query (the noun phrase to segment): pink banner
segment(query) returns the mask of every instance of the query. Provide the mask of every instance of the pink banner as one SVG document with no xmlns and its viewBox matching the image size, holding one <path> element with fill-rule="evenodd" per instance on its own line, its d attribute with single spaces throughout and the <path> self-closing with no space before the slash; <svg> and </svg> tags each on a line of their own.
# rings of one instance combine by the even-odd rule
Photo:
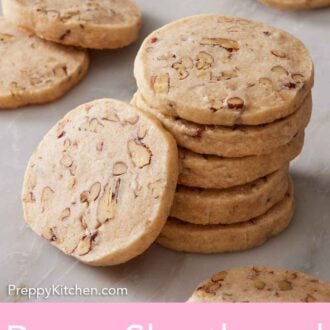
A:
<svg viewBox="0 0 330 330">
<path fill-rule="evenodd" d="M 104 330 L 245 330 L 330 330 L 330 304 L 207 304 L 203 305 L 193 304 L 0 304 L 0 330 Z"/>
</svg>

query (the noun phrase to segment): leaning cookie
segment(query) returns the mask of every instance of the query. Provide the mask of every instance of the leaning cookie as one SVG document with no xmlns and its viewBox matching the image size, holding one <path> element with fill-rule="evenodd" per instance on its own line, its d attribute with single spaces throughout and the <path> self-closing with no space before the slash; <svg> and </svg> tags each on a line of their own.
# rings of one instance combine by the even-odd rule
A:
<svg viewBox="0 0 330 330">
<path fill-rule="evenodd" d="M 66 47 L 42 40 L 29 33 L 18 29 L 13 25 L 7 22 L 1 16 L 0 21 L 0 55 L 1 59 L 0 74 L 0 109 L 15 108 L 31 104 L 37 104 L 50 102 L 62 96 L 79 82 L 84 76 L 88 70 L 89 62 L 88 54 L 84 51 L 70 47 Z"/>
<path fill-rule="evenodd" d="M 308 51 L 302 42 L 286 32 L 261 23 L 235 17 L 226 17 L 215 14 L 207 14 L 185 18 L 171 23 L 147 36 L 136 57 L 134 72 L 139 91 L 149 105 L 166 115 L 201 124 L 233 126 L 238 125 L 257 125 L 269 123 L 292 114 L 300 107 L 313 85 L 314 77 L 313 63 Z"/>
<path fill-rule="evenodd" d="M 261 245 L 270 238 L 277 235 L 287 228 L 294 214 L 293 182 L 290 182 L 290 187 L 285 198 L 264 214 L 247 222 L 229 225 L 199 225 L 187 223 L 174 218 L 169 218 L 166 224 L 157 240 L 160 245 L 169 249 L 177 251 L 199 253 L 221 253 L 247 250 Z"/>
<path fill-rule="evenodd" d="M 229 158 L 234 157 L 242 157 L 254 155 L 268 154 L 280 147 L 290 142 L 297 132 L 303 130 L 308 124 L 310 120 L 312 111 L 312 96 L 309 94 L 299 109 L 291 115 L 269 124 L 254 126 L 239 126 L 229 127 L 213 125 L 201 125 L 178 118 L 163 115 L 161 112 L 153 108 L 147 104 L 140 93 L 136 93 L 131 102 L 144 111 L 152 114 L 157 117 L 168 131 L 172 133 L 179 146 L 200 154 L 204 154 L 215 155 Z"/>
<path fill-rule="evenodd" d="M 291 161 L 299 155 L 303 147 L 304 141 L 304 131 L 298 133 L 296 137 L 286 145 L 280 147 L 268 154 L 256 156 L 251 156 L 240 158 L 226 158 L 209 155 L 203 155 L 192 152 L 186 149 L 179 149 L 180 172 L 178 184 L 191 187 L 223 189 L 243 185 L 268 175 L 273 172 L 279 169 L 287 163 Z"/>
<path fill-rule="evenodd" d="M 276 8 L 283 9 L 312 9 L 325 7 L 330 6 L 330 0 L 258 0 L 261 2 L 265 4 Z"/>
<path fill-rule="evenodd" d="M 248 184 L 232 188 L 224 189 L 211 189 L 191 188 L 183 186 L 178 186 L 171 211 L 170 216 L 189 223 L 205 225 L 220 224 L 230 224 L 243 222 L 259 216 L 265 213 L 272 207 L 283 199 L 289 185 L 288 180 L 288 164 L 279 170 L 269 175 L 254 181 Z"/>
<path fill-rule="evenodd" d="M 104 266 L 123 263 L 144 252 L 158 236 L 168 216 L 174 195 L 178 173 L 177 148 L 174 139 L 162 127 L 158 122 L 126 103 L 109 99 L 103 99 L 82 105 L 70 112 L 46 135 L 29 161 L 24 180 L 22 196 L 25 219 L 35 232 L 49 241 L 59 249 L 85 263 L 97 266 Z"/>
<path fill-rule="evenodd" d="M 3 0 L 3 12 L 6 18 L 17 25 L 32 31 L 41 38 L 63 44 L 68 45 L 77 46 L 85 48 L 108 49 L 120 48 L 129 45 L 137 39 L 141 24 L 141 11 L 133 0 L 98 0 L 90 1 L 70 0 L 66 1 L 52 0 Z"/>
<path fill-rule="evenodd" d="M 215 274 L 208 280 L 201 283 L 196 289 L 188 301 L 192 303 L 239 302 L 254 302 L 258 303 L 263 302 L 330 302 L 330 284 L 300 272 L 261 266 L 246 266 L 223 271 Z"/>
</svg>

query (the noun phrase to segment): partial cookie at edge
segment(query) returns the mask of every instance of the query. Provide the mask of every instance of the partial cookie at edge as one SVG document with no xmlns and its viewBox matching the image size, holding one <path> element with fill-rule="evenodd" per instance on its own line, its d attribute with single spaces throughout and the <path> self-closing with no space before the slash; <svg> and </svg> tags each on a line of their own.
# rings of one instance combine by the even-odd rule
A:
<svg viewBox="0 0 330 330">
<path fill-rule="evenodd" d="M 237 268 L 226 270 L 213 275 L 210 279 L 201 283 L 195 290 L 188 302 L 193 303 L 234 302 L 253 302 L 257 303 L 264 302 L 271 302 L 275 303 L 280 302 L 330 302 L 330 284 L 322 281 L 316 278 L 300 272 L 261 266 L 245 266 Z"/>
<path fill-rule="evenodd" d="M 330 6 L 330 0 L 259 0 L 260 2 L 273 7 L 280 9 L 315 9 Z"/>
<path fill-rule="evenodd" d="M 77 84 L 86 75 L 89 65 L 89 58 L 87 52 L 70 47 L 66 47 L 42 40 L 27 32 L 20 30 L 12 24 L 7 22 L 1 16 L 0 21 L 1 30 L 0 35 L 0 53 L 2 64 L 0 70 L 0 109 L 10 109 L 20 107 L 31 104 L 37 104 L 50 102 L 62 96 Z"/>
</svg>

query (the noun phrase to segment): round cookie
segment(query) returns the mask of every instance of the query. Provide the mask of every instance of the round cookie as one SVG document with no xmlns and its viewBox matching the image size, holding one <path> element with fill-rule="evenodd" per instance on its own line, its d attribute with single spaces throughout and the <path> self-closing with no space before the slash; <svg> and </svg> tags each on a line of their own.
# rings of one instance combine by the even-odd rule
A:
<svg viewBox="0 0 330 330">
<path fill-rule="evenodd" d="M 299 110 L 287 117 L 269 124 L 254 126 L 241 126 L 229 127 L 210 125 L 200 125 L 177 118 L 166 116 L 157 110 L 147 105 L 141 94 L 136 94 L 131 102 L 141 109 L 156 116 L 162 123 L 167 130 L 171 132 L 178 144 L 182 147 L 200 154 L 208 154 L 226 157 L 243 157 L 253 155 L 268 154 L 273 150 L 291 141 L 294 136 L 308 125 L 312 111 L 312 98 L 310 93 Z"/>
<path fill-rule="evenodd" d="M 178 172 L 177 155 L 177 148 L 174 140 L 170 134 L 166 132 L 158 122 L 126 103 L 109 99 L 103 99 L 82 105 L 70 112 L 58 123 L 46 135 L 29 161 L 25 176 L 22 195 L 25 220 L 37 234 L 42 236 L 65 253 L 72 256 L 85 263 L 97 266 L 115 265 L 125 262 L 142 253 L 154 242 L 166 221 L 174 196 Z"/>
<path fill-rule="evenodd" d="M 250 156 L 242 158 L 225 158 L 214 156 L 210 156 L 198 154 L 185 149 L 179 149 L 180 173 L 178 181 L 180 185 L 191 187 L 197 187 L 209 189 L 223 189 L 246 184 L 265 176 L 277 170 L 298 156 L 303 148 L 304 140 L 304 131 L 297 134 L 289 144 L 280 147 L 268 154 L 257 156 Z"/>
<path fill-rule="evenodd" d="M 196 289 L 188 301 L 192 303 L 205 303 L 224 302 L 229 303 L 238 302 L 250 302 L 254 303 L 269 302 L 277 303 L 282 302 L 330 302 L 330 283 L 323 282 L 316 278 L 300 272 L 261 266 L 245 266 L 220 272 L 214 275 L 208 280 L 201 283 Z"/>
<path fill-rule="evenodd" d="M 21 31 L 11 24 L 0 18 L 0 55 L 2 63 L 0 70 L 0 109 L 11 109 L 31 104 L 48 103 L 62 96 L 82 79 L 88 70 L 89 62 L 88 54 L 84 51 L 73 48 L 66 47 L 42 40 L 24 31 Z"/>
<path fill-rule="evenodd" d="M 206 125 L 257 125 L 271 122 L 289 115 L 297 110 L 312 88 L 314 76 L 313 63 L 305 46 L 292 35 L 264 24 L 239 18 L 220 16 L 216 14 L 206 14 L 185 18 L 171 23 L 154 32 L 145 40 L 138 53 L 135 64 L 135 75 L 139 91 L 144 97 L 148 104 L 167 115 Z"/>
<path fill-rule="evenodd" d="M 275 172 L 267 176 L 245 185 L 221 190 L 217 189 L 209 189 L 191 188 L 183 186 L 178 186 L 171 211 L 170 216 L 189 223 L 204 225 L 221 224 L 230 224 L 242 222 L 255 218 L 265 213 L 272 207 L 283 199 L 288 189 L 288 164 L 286 166 Z"/>
<path fill-rule="evenodd" d="M 261 2 L 265 4 L 276 8 L 283 9 L 312 9 L 325 7 L 330 6 L 330 0 L 258 0 Z"/>
<path fill-rule="evenodd" d="M 228 225 L 199 225 L 187 223 L 174 218 L 169 218 L 160 235 L 156 241 L 164 247 L 178 251 L 198 253 L 217 253 L 241 251 L 253 248 L 263 244 L 267 239 L 280 233 L 288 226 L 293 216 L 294 210 L 293 184 L 290 181 L 290 187 L 288 192 L 284 199 L 264 214 L 247 222 Z"/>
<path fill-rule="evenodd" d="M 141 24 L 141 11 L 133 0 L 69 0 L 65 1 L 59 0 L 3 0 L 3 12 L 5 17 L 15 24 L 32 31 L 41 38 L 63 44 L 86 48 L 105 49 L 111 49 L 123 47 L 129 45 L 137 39 Z"/>
</svg>

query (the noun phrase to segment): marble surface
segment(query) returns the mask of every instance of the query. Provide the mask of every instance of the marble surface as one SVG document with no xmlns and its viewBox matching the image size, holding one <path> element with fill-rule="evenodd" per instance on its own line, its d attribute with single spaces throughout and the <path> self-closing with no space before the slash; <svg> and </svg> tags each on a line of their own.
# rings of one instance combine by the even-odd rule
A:
<svg viewBox="0 0 330 330">
<path fill-rule="evenodd" d="M 166 0 L 137 0 L 144 12 L 144 25 L 140 41 L 131 47 L 119 51 L 92 52 L 92 63 L 88 77 L 72 91 L 59 101 L 48 105 L 30 107 L 18 110 L 0 111 L 0 301 L 13 301 L 7 295 L 5 287 L 9 284 L 31 287 L 47 287 L 53 284 L 75 285 L 82 287 L 128 287 L 127 297 L 69 297 L 52 297 L 48 301 L 179 301 L 185 301 L 199 281 L 220 269 L 247 264 L 261 264 L 300 270 L 330 280 L 330 144 L 330 9 L 299 12 L 282 12 L 262 6 L 255 0 Z M 307 132 L 304 152 L 292 165 L 291 171 L 295 182 L 298 207 L 293 223 L 285 233 L 271 240 L 261 247 L 246 252 L 220 255 L 200 255 L 175 253 L 155 245 L 141 256 L 126 264 L 110 268 L 98 269 L 83 265 L 71 258 L 66 256 L 37 236 L 24 224 L 20 200 L 20 194 L 24 170 L 29 157 L 44 134 L 67 112 L 82 103 L 103 97 L 113 97 L 124 100 L 130 100 L 136 88 L 132 72 L 134 58 L 140 43 L 147 34 L 166 23 L 184 16 L 206 12 L 215 12 L 260 20 L 286 30 L 303 40 L 310 50 L 316 65 L 316 82 L 314 92 L 314 115 Z"/>
</svg>

